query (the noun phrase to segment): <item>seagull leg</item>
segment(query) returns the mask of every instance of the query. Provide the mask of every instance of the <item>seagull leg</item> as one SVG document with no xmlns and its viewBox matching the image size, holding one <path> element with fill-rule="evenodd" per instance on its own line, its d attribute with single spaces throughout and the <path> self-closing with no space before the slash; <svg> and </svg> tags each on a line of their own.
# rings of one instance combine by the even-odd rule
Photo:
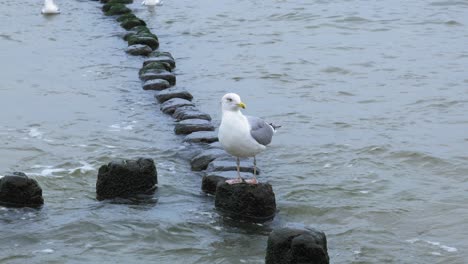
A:
<svg viewBox="0 0 468 264">
<path fill-rule="evenodd" d="M 236 159 L 237 175 L 238 175 L 237 179 L 234 179 L 226 180 L 227 183 L 230 184 L 242 183 L 245 182 L 243 178 L 241 177 L 240 172 L 240 159 L 239 157 L 235 157 L 238 159 Z"/>
<path fill-rule="evenodd" d="M 254 160 L 253 164 L 254 166 L 253 175 L 253 179 L 248 180 L 247 182 L 251 184 L 257 184 L 258 182 L 256 178 L 257 171 L 256 162 L 256 158 L 254 155 Z"/>
</svg>

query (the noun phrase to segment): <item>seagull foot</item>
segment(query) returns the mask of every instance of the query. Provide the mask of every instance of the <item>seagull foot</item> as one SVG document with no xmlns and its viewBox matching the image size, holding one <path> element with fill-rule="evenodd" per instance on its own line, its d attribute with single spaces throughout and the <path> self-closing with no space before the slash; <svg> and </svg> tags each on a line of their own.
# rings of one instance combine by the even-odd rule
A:
<svg viewBox="0 0 468 264">
<path fill-rule="evenodd" d="M 255 179 L 249 179 L 244 181 L 249 184 L 255 184 L 253 185 L 257 184 L 258 184 L 258 183 L 257 179 L 253 178 Z"/>
<path fill-rule="evenodd" d="M 238 178 L 234 179 L 226 180 L 225 182 L 232 185 L 232 184 L 245 183 L 246 181 L 242 178 Z"/>
</svg>

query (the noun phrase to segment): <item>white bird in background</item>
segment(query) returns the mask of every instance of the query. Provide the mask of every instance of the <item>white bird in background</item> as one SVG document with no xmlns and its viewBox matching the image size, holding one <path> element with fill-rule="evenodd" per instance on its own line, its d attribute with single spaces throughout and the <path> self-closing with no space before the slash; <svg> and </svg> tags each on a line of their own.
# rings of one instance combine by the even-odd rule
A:
<svg viewBox="0 0 468 264">
<path fill-rule="evenodd" d="M 142 5 L 153 6 L 158 5 L 162 5 L 162 0 L 144 0 L 142 3 Z"/>
<path fill-rule="evenodd" d="M 52 1 L 54 0 L 45 0 L 44 4 L 44 8 L 43 6 L 41 13 L 46 15 L 53 14 L 59 14 L 60 12 L 60 10 L 57 5 Z"/>
<path fill-rule="evenodd" d="M 241 102 L 239 95 L 232 93 L 228 93 L 222 97 L 222 120 L 219 129 L 218 135 L 219 141 L 227 153 L 231 154 L 237 158 L 237 170 L 238 178 L 236 179 L 225 181 L 230 184 L 245 182 L 240 175 L 240 158 L 249 157 L 254 157 L 254 173 L 253 179 L 246 181 L 249 183 L 256 184 L 256 155 L 265 150 L 266 146 L 271 143 L 273 135 L 279 126 L 267 123 L 263 120 L 257 117 L 248 116 L 244 116 L 240 110 L 242 107 L 243 109 L 247 106 Z"/>
</svg>

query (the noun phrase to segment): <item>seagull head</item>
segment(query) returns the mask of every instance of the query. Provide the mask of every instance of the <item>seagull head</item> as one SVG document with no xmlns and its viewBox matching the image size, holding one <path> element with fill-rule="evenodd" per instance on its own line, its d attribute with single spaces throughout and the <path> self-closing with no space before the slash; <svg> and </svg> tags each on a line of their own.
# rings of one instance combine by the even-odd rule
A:
<svg viewBox="0 0 468 264">
<path fill-rule="evenodd" d="M 222 110 L 225 111 L 238 111 L 241 109 L 239 108 L 245 109 L 246 107 L 246 105 L 241 101 L 240 96 L 234 93 L 228 93 L 223 96 L 221 101 L 222 105 Z"/>
</svg>

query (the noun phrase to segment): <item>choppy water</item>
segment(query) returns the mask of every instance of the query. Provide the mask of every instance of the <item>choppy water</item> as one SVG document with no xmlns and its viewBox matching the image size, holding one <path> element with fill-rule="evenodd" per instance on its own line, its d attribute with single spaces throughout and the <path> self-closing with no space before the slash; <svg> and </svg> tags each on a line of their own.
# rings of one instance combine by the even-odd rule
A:
<svg viewBox="0 0 468 264">
<path fill-rule="evenodd" d="M 173 134 L 172 120 L 160 113 L 151 93 L 143 90 L 136 74 L 142 59 L 128 56 L 123 52 L 122 30 L 114 20 L 103 16 L 95 1 L 60 1 L 62 15 L 46 18 L 39 15 L 41 4 L 3 0 L 0 15 L 0 77 L 0 171 L 23 171 L 37 179 L 43 188 L 46 205 L 42 210 L 0 208 L 0 263 L 149 263 L 263 263 L 267 236 L 270 229 L 281 225 L 312 226 L 327 232 L 331 263 L 468 263 L 468 195 L 468 117 L 468 3 L 464 1 L 204 1 L 167 1 L 155 10 L 135 4 L 131 5 L 160 38 L 162 50 L 171 51 L 177 60 L 178 86 L 186 88 L 194 94 L 197 105 L 219 121 L 218 100 L 226 91 L 240 93 L 248 107 L 246 113 L 267 118 L 283 126 L 268 151 L 257 158 L 263 173 L 259 179 L 271 182 L 276 192 L 279 212 L 274 221 L 264 226 L 239 225 L 222 219 L 213 209 L 213 200 L 199 193 L 200 177 L 190 171 L 188 163 L 181 158 L 181 138 Z M 160 185 L 154 204 L 122 205 L 96 201 L 94 187 L 98 167 L 114 158 L 153 157 L 157 163 Z"/>
</svg>

